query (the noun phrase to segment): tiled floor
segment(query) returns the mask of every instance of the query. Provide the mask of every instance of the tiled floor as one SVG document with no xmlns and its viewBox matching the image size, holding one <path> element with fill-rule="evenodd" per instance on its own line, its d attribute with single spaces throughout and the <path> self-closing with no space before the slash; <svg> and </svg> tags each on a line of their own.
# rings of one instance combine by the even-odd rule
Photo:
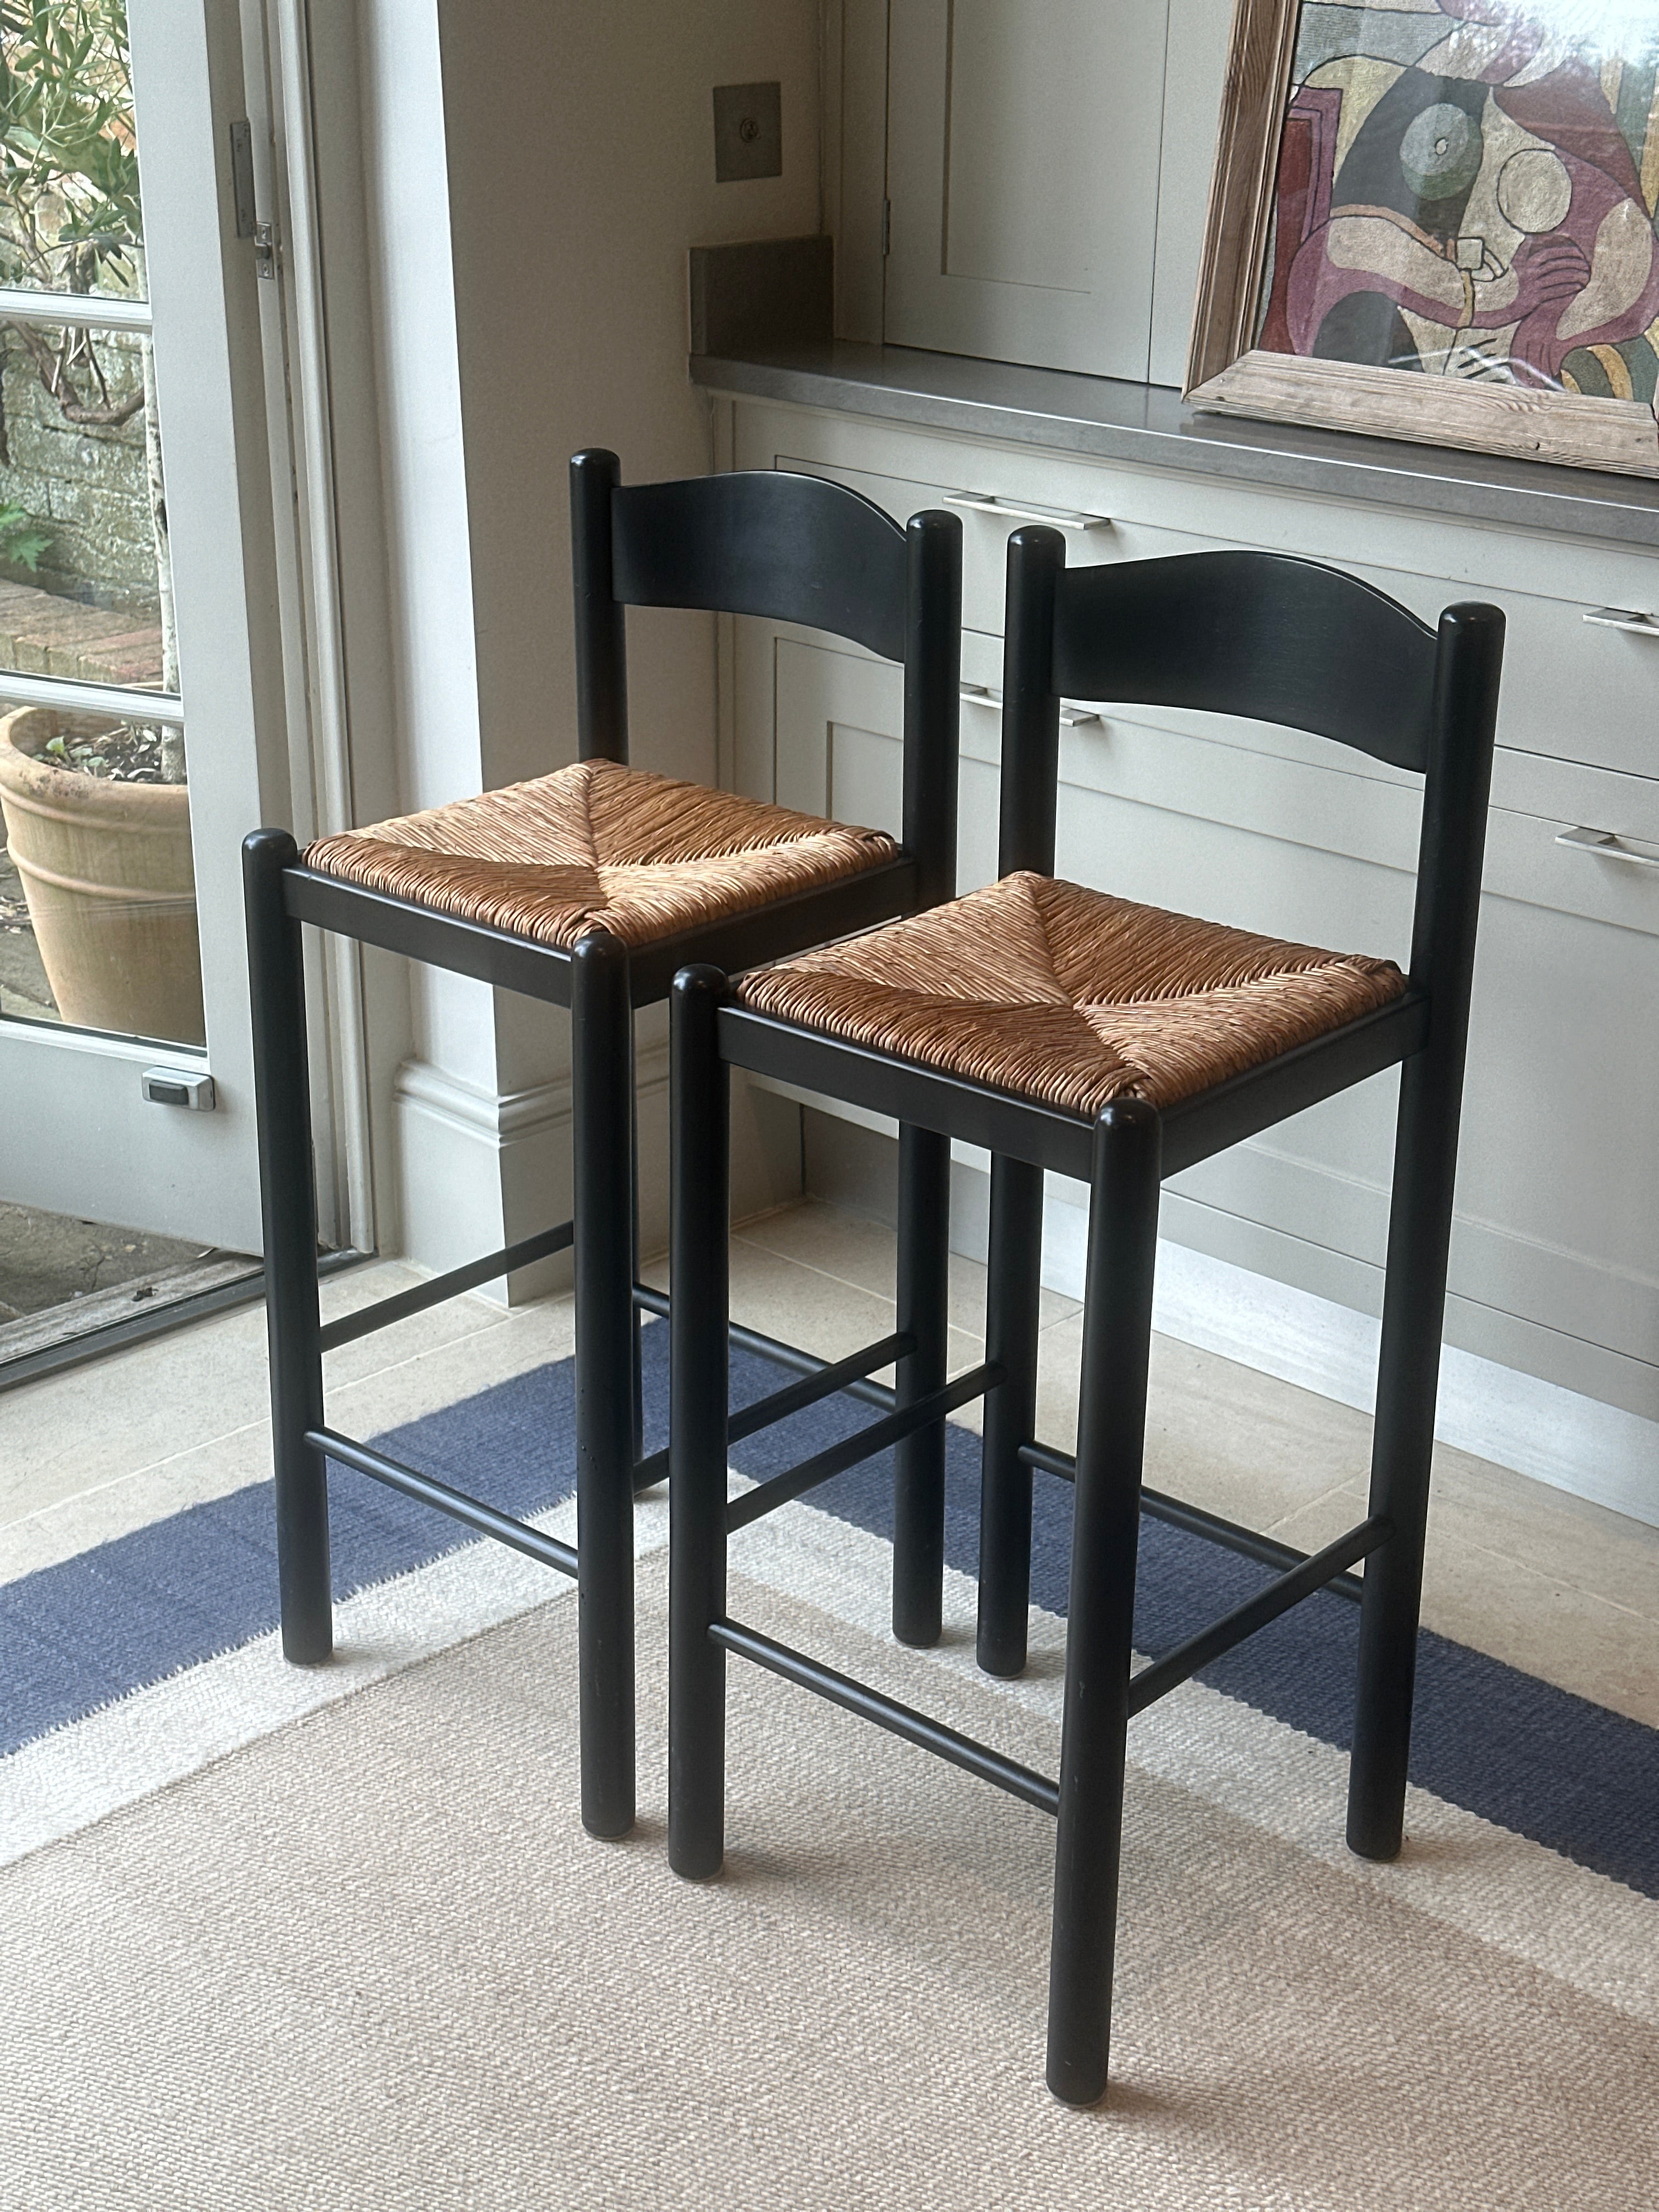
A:
<svg viewBox="0 0 1659 2212">
<path fill-rule="evenodd" d="M 11 1577 L 268 1474 L 263 1312 L 246 1309 L 0 1397 L 0 1580 Z M 1659 1727 L 1659 1532 L 1454 1450 L 1439 1453 L 1425 1613 L 1430 1626 L 1579 1693 Z M 1205 1352 L 1162 1337 L 1155 1344 L 1147 1469 L 1148 1482 L 1312 1550 L 1362 1516 L 1369 1433 L 1363 1414 Z M 551 1298 L 511 1311 L 468 1297 L 329 1355 L 330 1418 L 349 1431 L 369 1436 L 570 1352 L 573 1331 L 569 1299 Z M 733 1243 L 732 1298 L 738 1318 L 834 1358 L 891 1330 L 892 1236 L 878 1224 L 810 1202 L 748 1224 Z M 1073 1300 L 1045 1294 L 1040 1424 L 1044 1440 L 1069 1449 L 1075 1419 L 1079 1310 Z M 952 1364 L 978 1358 L 984 1270 L 961 1259 L 952 1264 Z M 367 1267 L 324 1284 L 325 1313 L 349 1310 L 415 1279 L 395 1261 Z"/>
</svg>

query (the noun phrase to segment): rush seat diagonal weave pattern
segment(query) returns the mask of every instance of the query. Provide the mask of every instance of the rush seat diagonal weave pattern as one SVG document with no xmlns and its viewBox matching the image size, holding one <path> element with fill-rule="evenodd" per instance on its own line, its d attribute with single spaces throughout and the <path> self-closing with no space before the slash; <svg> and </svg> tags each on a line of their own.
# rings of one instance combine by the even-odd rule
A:
<svg viewBox="0 0 1659 2212">
<path fill-rule="evenodd" d="M 552 946 L 567 948 L 599 927 L 635 948 L 811 890 L 898 858 L 899 848 L 887 836 L 594 757 L 527 782 L 317 842 L 304 854 L 307 865 L 356 884 Z"/>
<path fill-rule="evenodd" d="M 748 1006 L 1073 1113 L 1091 1116 L 1109 1101 L 1132 1097 L 1166 1108 L 1378 1008 L 1403 994 L 1406 980 L 1394 963 L 1287 943 L 1140 904 L 1035 873 L 1018 872 L 944 906 L 737 977 L 734 989 Z"/>
</svg>

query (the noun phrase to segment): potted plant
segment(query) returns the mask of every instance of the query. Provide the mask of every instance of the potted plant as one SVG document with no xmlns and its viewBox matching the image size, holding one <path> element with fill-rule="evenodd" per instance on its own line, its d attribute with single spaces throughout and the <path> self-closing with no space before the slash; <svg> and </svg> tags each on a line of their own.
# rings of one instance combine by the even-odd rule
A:
<svg viewBox="0 0 1659 2212">
<path fill-rule="evenodd" d="M 166 757 L 170 733 L 136 721 L 97 727 L 41 708 L 23 708 L 0 719 L 0 800 L 10 853 L 23 888 L 43 966 L 63 1019 L 77 1025 L 196 1044 L 205 1042 L 187 791 Z"/>
</svg>

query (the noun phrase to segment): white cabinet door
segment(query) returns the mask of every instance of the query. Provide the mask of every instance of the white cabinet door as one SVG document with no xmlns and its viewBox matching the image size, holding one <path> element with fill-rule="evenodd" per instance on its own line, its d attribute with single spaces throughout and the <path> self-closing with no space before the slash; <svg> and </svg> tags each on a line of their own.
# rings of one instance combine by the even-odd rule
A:
<svg viewBox="0 0 1659 2212">
<path fill-rule="evenodd" d="M 745 794 L 845 823 L 900 834 L 902 811 L 903 680 L 902 669 L 850 646 L 787 626 L 743 619 L 737 623 L 734 672 L 738 787 Z M 990 758 L 964 757 L 960 773 L 958 881 L 963 889 L 988 881 L 995 873 L 997 774 L 994 750 Z M 1000 653 L 995 640 L 975 640 L 979 647 Z"/>
<path fill-rule="evenodd" d="M 1135 380 L 1148 374 L 1169 0 L 892 0 L 890 37 L 888 163 L 890 235 L 885 280 L 884 335 L 890 343 Z"/>
</svg>

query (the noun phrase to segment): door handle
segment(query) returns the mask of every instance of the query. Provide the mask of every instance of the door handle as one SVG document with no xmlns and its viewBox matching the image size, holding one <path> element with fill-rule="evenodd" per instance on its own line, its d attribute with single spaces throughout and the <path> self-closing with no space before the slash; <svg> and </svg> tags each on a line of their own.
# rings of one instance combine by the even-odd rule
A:
<svg viewBox="0 0 1659 2212">
<path fill-rule="evenodd" d="M 1613 832 L 1584 827 L 1575 827 L 1559 833 L 1554 842 L 1559 844 L 1642 867 L 1659 868 L 1659 854 L 1636 851 L 1623 844 Z"/>
<path fill-rule="evenodd" d="M 1002 694 L 988 686 L 965 684 L 959 688 L 963 702 L 986 707 L 1000 713 L 1003 704 Z M 1058 717 L 1060 724 L 1073 726 L 1102 722 L 1099 712 L 1062 702 Z"/>
<path fill-rule="evenodd" d="M 1659 617 L 1643 611 L 1604 607 L 1584 611 L 1582 617 L 1583 622 L 1591 625 L 1610 627 L 1632 634 L 1659 638 Z"/>
<path fill-rule="evenodd" d="M 1112 517 L 1085 511 L 1031 507 L 1007 501 L 994 495 L 964 492 L 944 493 L 944 503 L 951 507 L 987 514 L 1006 520 L 1045 523 L 1061 529 L 1083 532 L 1112 526 Z"/>
</svg>

